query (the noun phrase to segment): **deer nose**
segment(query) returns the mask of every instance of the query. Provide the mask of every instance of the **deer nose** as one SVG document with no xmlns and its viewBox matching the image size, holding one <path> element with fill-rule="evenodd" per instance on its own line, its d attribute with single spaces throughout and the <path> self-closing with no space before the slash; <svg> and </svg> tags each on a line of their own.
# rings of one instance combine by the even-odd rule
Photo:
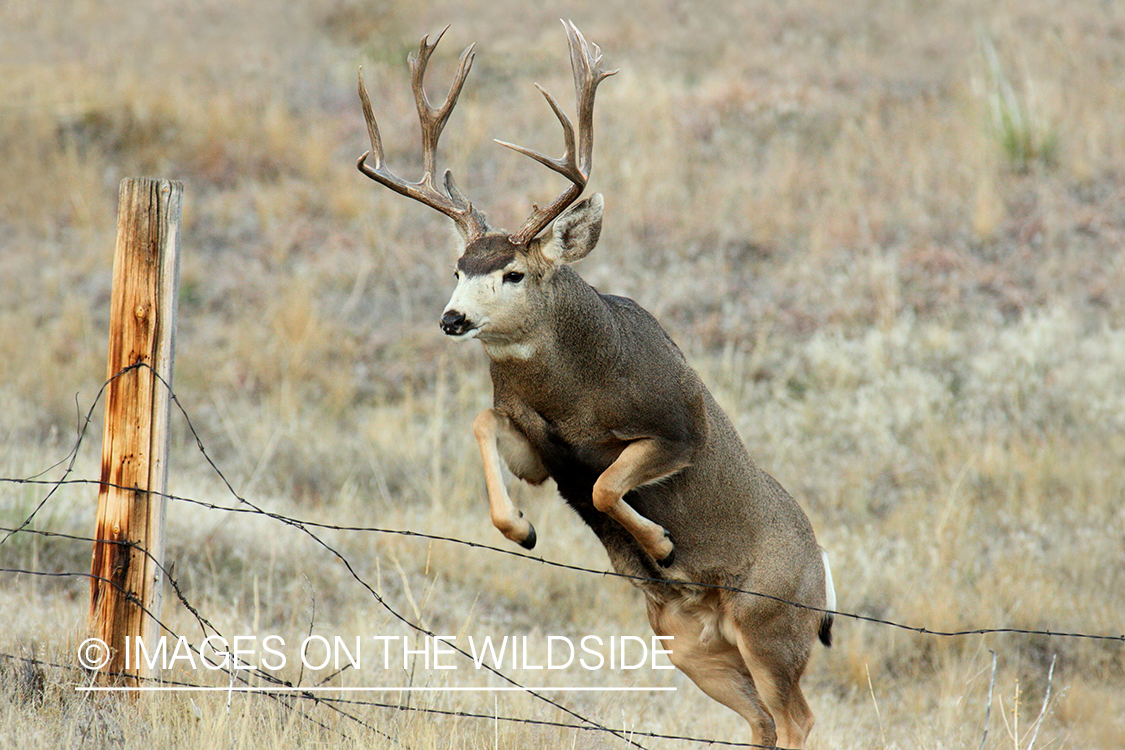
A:
<svg viewBox="0 0 1125 750">
<path fill-rule="evenodd" d="M 471 327 L 469 322 L 464 314 L 456 310 L 446 310 L 441 318 L 440 325 L 443 332 L 448 335 L 459 335 L 464 333 Z"/>
</svg>

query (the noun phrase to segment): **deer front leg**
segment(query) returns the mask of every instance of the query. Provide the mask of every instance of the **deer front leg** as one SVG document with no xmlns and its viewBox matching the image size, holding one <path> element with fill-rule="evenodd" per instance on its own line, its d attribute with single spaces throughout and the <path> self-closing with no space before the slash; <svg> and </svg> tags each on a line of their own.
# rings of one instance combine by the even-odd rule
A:
<svg viewBox="0 0 1125 750">
<path fill-rule="evenodd" d="M 502 454 L 511 471 L 521 479 L 537 485 L 547 479 L 548 473 L 530 443 L 512 424 L 508 418 L 493 409 L 485 409 L 474 420 L 473 429 L 482 457 L 490 507 L 490 514 L 493 525 L 506 537 L 527 549 L 532 549 L 535 545 L 537 537 L 533 526 L 514 505 L 504 485 L 501 464 Z"/>
<path fill-rule="evenodd" d="M 612 464 L 600 475 L 593 488 L 592 499 L 595 508 L 611 517 L 627 530 L 653 559 L 663 567 L 671 566 L 674 559 L 674 545 L 667 530 L 641 515 L 622 499 L 628 492 L 638 487 L 669 477 L 687 466 L 688 460 L 682 451 L 664 441 L 651 438 L 642 438 L 630 442 Z"/>
</svg>

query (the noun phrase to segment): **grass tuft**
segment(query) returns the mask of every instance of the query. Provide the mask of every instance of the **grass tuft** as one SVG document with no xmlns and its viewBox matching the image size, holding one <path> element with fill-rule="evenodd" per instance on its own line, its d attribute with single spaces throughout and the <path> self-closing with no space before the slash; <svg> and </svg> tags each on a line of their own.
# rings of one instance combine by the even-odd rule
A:
<svg viewBox="0 0 1125 750">
<path fill-rule="evenodd" d="M 982 29 L 979 33 L 981 51 L 986 67 L 987 85 L 986 95 L 989 109 L 991 130 L 1006 160 L 1008 167 L 1017 173 L 1025 173 L 1036 165 L 1048 168 L 1056 166 L 1059 154 L 1059 134 L 1056 128 L 1046 123 L 1035 106 L 1032 85 L 1027 81 L 1022 92 L 1017 92 L 1001 61 L 993 41 Z"/>
</svg>

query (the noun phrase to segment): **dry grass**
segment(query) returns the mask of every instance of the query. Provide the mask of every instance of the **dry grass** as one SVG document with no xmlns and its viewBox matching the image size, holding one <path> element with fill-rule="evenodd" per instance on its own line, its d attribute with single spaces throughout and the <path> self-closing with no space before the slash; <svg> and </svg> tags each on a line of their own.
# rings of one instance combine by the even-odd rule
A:
<svg viewBox="0 0 1125 750">
<path fill-rule="evenodd" d="M 601 290 L 632 296 L 656 314 L 703 374 L 759 461 L 801 500 L 832 556 L 841 609 L 937 629 L 1002 626 L 1113 634 L 1125 631 L 1125 122 L 1125 10 L 1116 3 L 938 2 L 645 4 L 604 0 L 567 11 L 621 73 L 600 89 L 593 188 L 608 196 L 602 244 L 580 271 Z M 145 173 L 187 183 L 176 388 L 212 455 L 242 494 L 271 509 L 329 522 L 404 528 L 504 545 L 489 523 L 468 424 L 490 395 L 482 353 L 443 341 L 435 323 L 450 288 L 451 239 L 444 220 L 365 181 L 351 165 L 367 144 L 354 92 L 355 68 L 362 63 L 395 169 L 412 176 L 419 167 L 404 56 L 422 34 L 452 24 L 432 71 L 436 93 L 463 45 L 478 41 L 478 58 L 442 150 L 464 189 L 508 227 L 558 186 L 552 177 L 490 143 L 494 136 L 554 152 L 561 143 L 533 80 L 569 101 L 563 37 L 553 11 L 513 2 L 397 4 L 318 0 L 265 9 L 252 2 L 193 3 L 170 13 L 154 2 L 7 2 L 0 15 L 0 299 L 0 476 L 31 476 L 67 454 L 77 418 L 74 393 L 85 410 L 103 380 L 117 181 Z M 999 655 L 987 747 L 1027 747 L 1057 658 L 1035 748 L 1125 745 L 1125 657 L 1120 643 L 1008 636 L 940 639 L 842 619 L 835 649 L 817 654 L 804 684 L 818 718 L 810 747 L 980 747 L 993 651 Z M 309 710 L 326 731 L 266 698 L 160 696 L 129 709 L 73 692 L 83 676 L 63 669 L 0 660 L 0 745 L 16 747 L 385 746 L 434 747 L 622 747 L 624 743 L 582 732 L 356 707 L 374 733 L 319 707 Z M 325 533 L 392 606 L 440 634 L 647 634 L 640 597 L 627 585 L 413 538 Z M 372 635 L 402 628 L 331 556 L 292 528 L 173 503 L 169 555 L 191 601 L 224 633 Z M 85 582 L 8 576 L 0 591 L 1 651 L 70 665 L 85 620 Z M 744 725 L 675 673 L 655 673 L 677 698 L 568 696 L 566 703 L 615 727 L 747 741 Z M 550 559 L 603 568 L 603 551 L 549 490 L 519 489 Z M 17 535 L 0 549 L 4 567 L 83 572 L 89 549 L 67 541 Z M 173 453 L 173 493 L 206 500 L 229 500 L 179 425 Z M 559 720 L 561 715 L 522 697 L 416 696 L 414 705 Z M 88 488 L 65 488 L 37 517 L 37 527 L 87 535 L 93 523 Z M 41 500 L 37 488 L 0 483 L 0 517 L 11 526 Z M 96 477 L 96 433 L 79 453 L 76 476 Z M 164 614 L 177 632 L 198 633 L 190 617 L 169 601 Z M 567 675 L 593 685 L 628 674 Z"/>
</svg>

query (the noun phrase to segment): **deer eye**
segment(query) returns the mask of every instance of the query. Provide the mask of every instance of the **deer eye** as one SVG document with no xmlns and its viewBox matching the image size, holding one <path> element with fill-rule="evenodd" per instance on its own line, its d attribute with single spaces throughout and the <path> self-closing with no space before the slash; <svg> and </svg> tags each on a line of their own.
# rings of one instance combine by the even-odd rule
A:
<svg viewBox="0 0 1125 750">
<path fill-rule="evenodd" d="M 517 271 L 509 271 L 503 275 L 502 280 L 506 283 L 517 283 L 523 280 L 525 274 Z"/>
</svg>

